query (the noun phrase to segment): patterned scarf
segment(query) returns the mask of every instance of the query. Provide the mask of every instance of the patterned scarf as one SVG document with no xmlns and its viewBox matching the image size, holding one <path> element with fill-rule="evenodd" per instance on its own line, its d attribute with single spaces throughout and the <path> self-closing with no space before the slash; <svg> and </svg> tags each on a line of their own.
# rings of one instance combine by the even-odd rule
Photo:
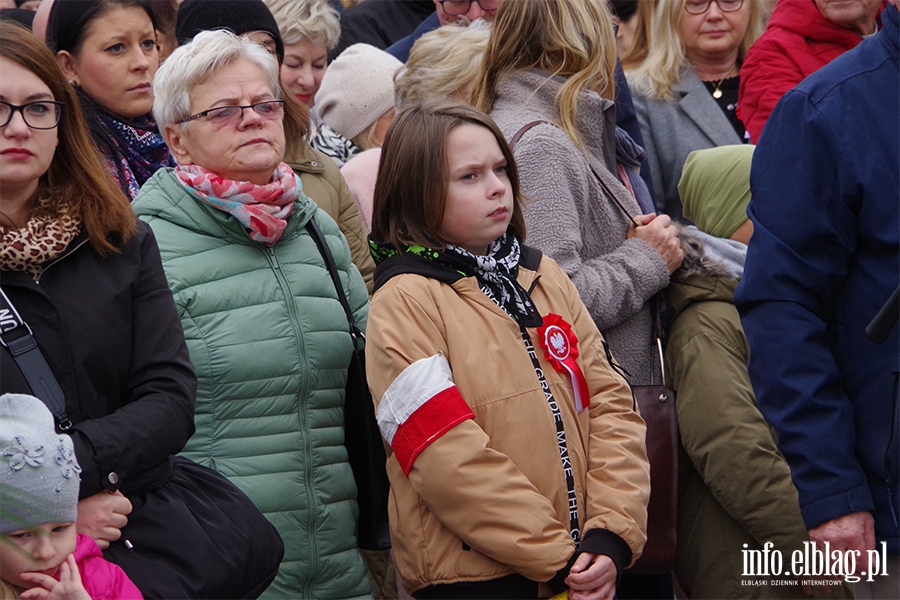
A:
<svg viewBox="0 0 900 600">
<path fill-rule="evenodd" d="M 320 123 L 311 135 L 310 142 L 311 146 L 329 156 L 337 163 L 339 167 L 342 166 L 353 157 L 362 152 L 362 149 L 355 145 L 354 143 L 323 123 Z"/>
<path fill-rule="evenodd" d="M 69 214 L 67 205 L 58 207 L 55 216 L 47 216 L 40 211 L 41 216 L 31 218 L 25 226 L 19 229 L 8 229 L 4 226 L 0 226 L 0 235 L 3 239 L 0 243 L 0 268 L 4 271 L 27 271 L 36 281 L 42 272 L 45 264 L 61 255 L 81 231 L 81 218 Z M 48 197 L 41 201 L 41 207 L 45 206 L 52 200 Z"/>
<path fill-rule="evenodd" d="M 528 293 L 517 281 L 518 267 L 521 255 L 520 244 L 516 237 L 507 233 L 490 244 L 487 255 L 475 255 L 457 246 L 448 246 L 443 255 L 443 261 L 459 269 L 474 272 L 482 291 L 493 301 L 516 321 L 526 326 L 538 326 L 543 321 Z"/>
<path fill-rule="evenodd" d="M 279 240 L 286 226 L 296 200 L 301 196 L 302 182 L 286 163 L 281 163 L 275 170 L 272 181 L 265 185 L 257 185 L 250 182 L 230 180 L 202 167 L 194 165 L 179 166 L 174 171 L 178 180 L 193 197 L 235 217 L 247 228 L 251 239 L 272 246 Z"/>
<path fill-rule="evenodd" d="M 79 91 L 79 100 L 89 116 L 88 122 L 93 136 L 106 162 L 107 169 L 115 176 L 120 187 L 131 199 L 135 198 L 141 186 L 159 169 L 165 167 L 173 167 L 177 164 L 170 154 L 164 139 L 150 114 L 139 117 L 133 120 L 128 120 L 107 111 Z"/>
<path fill-rule="evenodd" d="M 515 236 L 508 233 L 491 243 L 486 255 L 475 255 L 457 246 L 449 246 L 442 252 L 420 246 L 405 246 L 403 253 L 413 254 L 448 268 L 454 272 L 466 276 L 474 276 L 478 281 L 480 289 L 493 301 L 517 322 L 527 327 L 539 327 L 542 323 L 542 319 L 528 293 L 517 281 L 518 267 L 521 255 L 520 243 Z M 387 244 L 370 241 L 370 246 L 375 263 L 380 263 L 400 254 L 394 247 Z"/>
</svg>

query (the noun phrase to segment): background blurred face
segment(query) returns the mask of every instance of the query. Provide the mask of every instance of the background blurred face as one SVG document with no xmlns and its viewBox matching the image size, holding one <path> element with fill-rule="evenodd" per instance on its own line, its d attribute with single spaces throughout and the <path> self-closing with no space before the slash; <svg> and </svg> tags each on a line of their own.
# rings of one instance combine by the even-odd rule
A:
<svg viewBox="0 0 900 600">
<path fill-rule="evenodd" d="M 441 225 L 441 233 L 444 238 L 476 255 L 486 254 L 489 245 L 505 233 L 512 217 L 513 207 L 512 187 L 507 172 L 507 161 L 493 133 L 485 127 L 473 124 L 465 124 L 454 129 L 447 137 L 446 152 L 448 163 L 448 179 L 446 204 Z"/>
<path fill-rule="evenodd" d="M 620 57 L 624 56 L 632 44 L 637 30 L 638 24 L 640 20 L 636 12 L 629 19 L 624 21 L 615 16 L 611 17 L 613 21 L 618 23 L 618 31 L 616 36 L 617 54 Z"/>
<path fill-rule="evenodd" d="M 750 3 L 756 0 L 744 0 L 740 10 L 733 12 L 722 12 L 715 1 L 710 2 L 708 9 L 702 14 L 697 15 L 689 14 L 682 8 L 680 12 L 679 30 L 685 49 L 686 56 L 691 63 L 697 60 L 712 61 L 721 60 L 737 52 L 749 27 L 751 12 Z"/>
<path fill-rule="evenodd" d="M 179 164 L 201 166 L 227 178 L 237 181 L 248 181 L 260 185 L 268 183 L 284 155 L 285 141 L 282 120 L 265 119 L 247 107 L 239 124 L 220 126 L 203 117 L 190 122 L 186 128 L 182 125 L 170 125 L 166 127 L 166 141 Z M 243 60 L 238 60 L 221 69 L 206 81 L 195 86 L 191 94 L 191 115 L 219 106 L 246 106 L 275 98 L 267 79 L 256 64 Z"/>
<path fill-rule="evenodd" d="M 58 59 L 66 77 L 80 86 L 88 96 L 112 113 L 130 119 L 149 113 L 152 107 L 153 99 L 151 84 L 159 65 L 155 31 L 149 16 L 142 8 L 135 6 L 119 6 L 102 13 L 88 25 L 83 42 L 75 55 L 61 50 Z"/>
<path fill-rule="evenodd" d="M 277 54 L 277 46 L 275 40 L 270 33 L 263 31 L 252 31 L 242 35 L 242 37 L 250 40 L 263 46 L 273 56 Z"/>
<path fill-rule="evenodd" d="M 294 94 L 300 102 L 312 109 L 315 101 L 315 95 L 318 91 L 327 68 L 327 60 L 328 50 L 324 44 L 317 44 L 307 38 L 303 38 L 299 41 L 291 44 L 285 44 L 285 53 L 280 72 L 283 86 L 286 92 Z"/>
<path fill-rule="evenodd" d="M 441 26 L 464 19 L 471 21 L 479 18 L 487 20 L 492 20 L 496 12 L 496 8 L 488 10 L 483 9 L 479 3 L 474 1 L 470 3 L 466 11 L 461 14 L 454 14 L 458 12 L 453 7 L 447 6 L 452 14 L 447 14 L 439 0 L 434 0 L 436 10 Z M 448 0 L 448 4 L 457 4 L 462 5 L 468 2 L 468 0 Z M 484 0 L 485 5 L 491 6 L 499 4 L 499 0 Z"/>
<path fill-rule="evenodd" d="M 24 121 L 21 112 L 15 112 L 7 125 L 0 130 L 0 184 L 4 197 L 10 198 L 14 195 L 22 199 L 30 198 L 37 189 L 39 179 L 50 168 L 58 141 L 58 129 L 40 130 L 31 129 Z M 29 102 L 55 99 L 50 89 L 38 76 L 19 64 L 6 58 L 0 57 L 0 100 L 19 106 Z"/>
<path fill-rule="evenodd" d="M 36 585 L 21 579 L 20 574 L 24 572 L 43 572 L 51 576 L 56 575 L 60 566 L 67 556 L 74 552 L 77 544 L 77 534 L 75 524 L 70 522 L 67 523 L 50 523 L 23 529 L 0 536 L 0 578 L 16 586 L 30 589 Z"/>
<path fill-rule="evenodd" d="M 876 15 L 881 3 L 880 0 L 815 0 L 816 5 L 820 12 L 825 18 L 839 26 L 855 30 L 863 36 L 874 32 Z"/>
</svg>

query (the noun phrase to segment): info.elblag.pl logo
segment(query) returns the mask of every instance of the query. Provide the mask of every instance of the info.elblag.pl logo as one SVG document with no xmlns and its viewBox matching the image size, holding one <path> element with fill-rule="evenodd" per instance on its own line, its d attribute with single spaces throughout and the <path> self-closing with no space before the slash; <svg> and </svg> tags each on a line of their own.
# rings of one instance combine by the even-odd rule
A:
<svg viewBox="0 0 900 600">
<path fill-rule="evenodd" d="M 766 542 L 761 550 L 748 550 L 748 544 L 743 545 L 743 576 L 755 576 L 759 577 L 780 576 L 801 578 L 806 577 L 818 577 L 841 578 L 845 581 L 852 583 L 860 581 L 862 575 L 868 582 L 874 581 L 874 577 L 887 575 L 887 563 L 886 542 L 881 542 L 881 549 L 866 550 L 866 570 L 857 572 L 857 565 L 862 566 L 862 553 L 858 550 L 832 550 L 829 542 L 825 542 L 820 549 L 816 542 L 803 542 L 804 549 L 794 551 L 791 555 L 790 569 L 786 567 L 781 551 L 774 549 L 773 542 Z M 806 582 L 801 579 L 799 583 L 815 585 L 818 582 Z"/>
</svg>

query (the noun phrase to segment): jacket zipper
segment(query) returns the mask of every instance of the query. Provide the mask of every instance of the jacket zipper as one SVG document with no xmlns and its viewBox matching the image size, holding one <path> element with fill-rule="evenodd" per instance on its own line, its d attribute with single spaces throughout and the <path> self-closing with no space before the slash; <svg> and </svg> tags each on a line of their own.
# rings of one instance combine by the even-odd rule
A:
<svg viewBox="0 0 900 600">
<path fill-rule="evenodd" d="M 307 403 L 299 401 L 309 393 L 309 381 L 308 364 L 303 364 L 303 387 L 298 393 L 298 413 L 306 458 L 305 463 L 304 482 L 309 501 L 308 522 L 308 536 L 310 552 L 311 572 L 315 574 L 318 568 L 318 550 L 316 541 L 317 501 L 311 482 L 312 471 L 311 462 L 311 450 L 308 432 L 308 424 Z M 265 252 L 284 296 L 287 305 L 289 317 L 299 349 L 303 354 L 305 346 L 293 295 L 288 282 L 281 268 L 274 248 L 266 248 Z M 312 579 L 305 581 L 303 597 L 312 597 Z"/>
<path fill-rule="evenodd" d="M 49 268 L 57 264 L 66 258 L 71 255 L 82 246 L 90 241 L 86 238 L 80 241 L 79 243 L 64 254 L 51 262 L 47 264 L 35 280 L 37 284 L 40 284 L 40 280 Z"/>
</svg>

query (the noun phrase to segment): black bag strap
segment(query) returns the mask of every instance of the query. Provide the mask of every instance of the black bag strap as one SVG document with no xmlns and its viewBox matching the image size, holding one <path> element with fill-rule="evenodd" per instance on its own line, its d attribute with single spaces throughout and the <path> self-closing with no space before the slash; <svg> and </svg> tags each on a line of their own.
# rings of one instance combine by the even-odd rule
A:
<svg viewBox="0 0 900 600">
<path fill-rule="evenodd" d="M 65 401 L 64 394 L 38 346 L 30 328 L 21 318 L 4 291 L 0 288 L 0 344 L 8 348 L 32 390 L 33 394 L 45 404 L 54 416 L 59 431 L 65 431 L 71 428 L 72 424 L 65 411 Z"/>
<path fill-rule="evenodd" d="M 360 329 L 357 324 L 340 280 L 339 273 L 331 251 L 324 236 L 315 221 L 312 217 L 306 224 L 306 228 L 322 255 L 334 285 L 340 302 L 343 308 L 349 324 L 351 336 L 354 342 L 354 351 L 359 351 L 359 346 L 358 341 L 365 341 L 365 335 Z"/>
</svg>

